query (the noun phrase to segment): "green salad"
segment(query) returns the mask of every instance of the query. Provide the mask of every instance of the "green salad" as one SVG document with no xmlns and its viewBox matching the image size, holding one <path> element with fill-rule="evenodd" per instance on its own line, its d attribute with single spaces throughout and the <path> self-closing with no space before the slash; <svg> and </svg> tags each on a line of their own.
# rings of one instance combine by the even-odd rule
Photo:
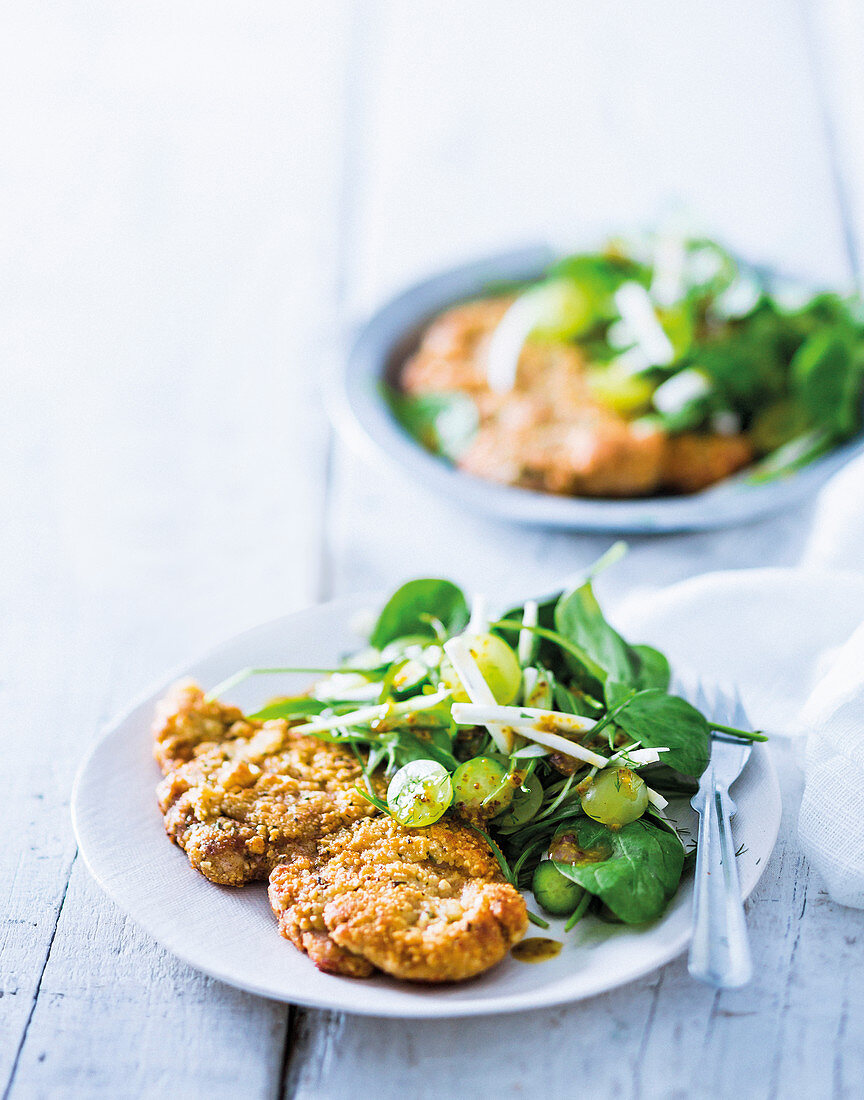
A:
<svg viewBox="0 0 864 1100">
<path fill-rule="evenodd" d="M 664 811 L 669 796 L 693 793 L 708 762 L 712 729 L 751 739 L 763 739 L 760 734 L 716 725 L 687 701 L 669 692 L 670 668 L 664 655 L 650 646 L 630 644 L 606 621 L 593 591 L 592 576 L 622 552 L 618 543 L 580 584 L 547 599 L 530 601 L 492 619 L 484 599 L 475 598 L 471 607 L 461 589 L 446 579 L 416 579 L 401 586 L 381 609 L 365 647 L 297 697 L 275 699 L 251 717 L 288 719 L 299 732 L 353 747 L 364 768 L 360 791 L 377 809 L 408 828 L 422 828 L 451 813 L 485 838 L 510 884 L 533 891 L 538 907 L 573 926 L 589 909 L 608 920 L 637 924 L 659 917 L 678 888 L 686 857 L 685 844 Z M 245 669 L 210 693 L 213 698 L 255 673 L 309 671 L 288 669 Z M 529 914 L 535 924 L 549 926 L 539 914 Z"/>
<path fill-rule="evenodd" d="M 520 287 L 483 353 L 489 390 L 504 395 L 515 386 L 517 362 L 524 345 L 576 345 L 585 357 L 590 392 L 602 405 L 647 430 L 653 426 L 672 438 L 685 433 L 739 437 L 747 441 L 753 461 L 751 476 L 758 480 L 789 473 L 861 432 L 864 383 L 864 313 L 860 299 L 835 293 L 804 291 L 739 262 L 715 241 L 657 234 L 637 241 L 611 241 L 602 252 L 573 255 L 554 264 L 540 279 Z M 391 408 L 407 430 L 432 450 L 451 458 L 462 456 L 476 426 L 473 403 L 453 386 L 449 392 L 390 392 Z"/>
</svg>

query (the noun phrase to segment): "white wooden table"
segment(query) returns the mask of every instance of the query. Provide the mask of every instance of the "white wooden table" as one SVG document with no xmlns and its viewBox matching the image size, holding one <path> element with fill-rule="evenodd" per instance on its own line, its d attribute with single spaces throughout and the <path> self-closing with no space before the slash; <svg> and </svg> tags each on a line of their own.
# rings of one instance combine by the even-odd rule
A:
<svg viewBox="0 0 864 1100">
<path fill-rule="evenodd" d="M 0 308 L 0 490 L 0 693 L 5 839 L 0 848 L 0 1084 L 8 1097 L 453 1097 L 457 1096 L 848 1097 L 864 1096 L 864 914 L 832 905 L 797 850 L 793 823 L 800 780 L 789 750 L 775 749 L 787 807 L 780 843 L 748 908 L 758 975 L 747 990 L 722 995 L 691 983 L 681 960 L 629 987 L 586 1003 L 515 1017 L 415 1024 L 347 1017 L 266 1002 L 207 979 L 161 951 L 100 893 L 77 858 L 67 805 L 75 768 L 102 724 L 163 671 L 246 625 L 349 590 L 389 588 L 412 574 L 449 575 L 502 599 L 548 589 L 605 547 L 604 539 L 523 531 L 468 516 L 391 475 L 365 468 L 332 437 L 321 405 L 320 377 L 342 356 L 354 325 L 389 292 L 433 267 L 524 241 L 568 239 L 649 220 L 678 203 L 750 255 L 827 280 L 847 280 L 856 262 L 864 144 L 856 144 L 864 22 L 851 0 L 706 3 L 471 2 L 287 3 L 22 3 L 2 14 L 0 207 L 6 215 Z M 616 582 L 618 593 L 713 568 L 794 561 L 807 530 L 808 507 L 773 522 L 713 535 L 637 541 Z"/>
</svg>

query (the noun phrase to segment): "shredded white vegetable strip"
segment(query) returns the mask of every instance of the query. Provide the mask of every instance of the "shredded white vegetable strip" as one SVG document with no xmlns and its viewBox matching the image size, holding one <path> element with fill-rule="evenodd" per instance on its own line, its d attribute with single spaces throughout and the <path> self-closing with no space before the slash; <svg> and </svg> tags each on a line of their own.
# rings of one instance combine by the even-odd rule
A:
<svg viewBox="0 0 864 1100">
<path fill-rule="evenodd" d="M 669 748 L 639 748 L 631 750 L 625 748 L 615 753 L 610 759 L 609 764 L 617 763 L 620 760 L 637 765 L 648 765 L 659 762 L 661 753 L 669 751 Z"/>
<path fill-rule="evenodd" d="M 524 666 L 529 665 L 532 659 L 535 643 L 535 637 L 531 630 L 523 629 L 519 632 L 517 654 L 520 665 Z M 539 610 L 537 601 L 530 600 L 525 602 L 523 613 L 523 627 L 537 627 Z"/>
<path fill-rule="evenodd" d="M 648 799 L 650 803 L 660 810 L 665 809 L 668 805 L 668 800 L 648 786 Z"/>
<path fill-rule="evenodd" d="M 686 405 L 705 396 L 711 392 L 712 384 L 707 374 L 697 368 L 688 368 L 673 375 L 659 386 L 655 392 L 652 401 L 654 408 L 663 413 L 673 414 L 681 410 Z"/>
<path fill-rule="evenodd" d="M 659 238 L 656 245 L 653 276 L 650 291 L 651 297 L 662 307 L 670 307 L 681 297 L 685 265 L 685 254 L 684 237 L 677 233 L 664 233 Z"/>
<path fill-rule="evenodd" d="M 360 674 L 337 673 L 319 682 L 313 687 L 313 696 L 323 702 L 338 702 L 347 700 L 360 702 L 377 700 L 381 694 L 383 681 L 371 682 Z"/>
<path fill-rule="evenodd" d="M 462 705 L 480 705 L 486 708 L 497 708 L 496 700 L 476 661 L 470 651 L 469 645 L 464 636 L 457 636 L 444 643 L 444 650 L 472 703 Z M 513 729 L 491 718 L 488 722 L 483 720 L 473 721 L 465 724 L 485 726 L 500 752 L 509 753 L 512 749 L 514 741 Z"/>
<path fill-rule="evenodd" d="M 548 729 L 550 724 L 566 731 L 580 733 L 591 729 L 596 724 L 593 720 L 579 716 L 535 708 L 455 703 L 452 708 L 452 719 L 459 725 L 486 725 L 489 729 L 489 723 L 506 723 L 526 738 L 553 750 L 574 757 L 601 769 L 608 763 L 607 758 L 580 746 Z"/>
<path fill-rule="evenodd" d="M 615 302 L 623 320 L 636 342 L 644 357 L 646 365 L 654 366 L 670 363 L 674 358 L 674 348 L 658 320 L 649 294 L 641 284 L 634 282 L 626 282 L 619 287 L 614 296 Z"/>
<path fill-rule="evenodd" d="M 538 288 L 521 296 L 511 305 L 497 325 L 488 346 L 486 374 L 490 389 L 499 393 L 508 393 L 515 384 L 519 359 L 526 340 L 546 312 L 543 295 Z"/>
<path fill-rule="evenodd" d="M 472 598 L 470 618 L 466 631 L 469 634 L 479 634 L 488 632 L 489 626 L 488 601 L 486 596 L 482 594 L 474 594 Z"/>
<path fill-rule="evenodd" d="M 587 717 L 547 709 L 515 706 L 504 706 L 496 703 L 488 704 L 460 703 L 453 703 L 452 714 L 455 722 L 460 725 L 469 725 L 484 724 L 489 721 L 516 725 L 532 724 L 538 721 L 554 722 L 556 727 L 572 732 L 581 733 L 587 732 L 596 725 L 595 720 Z"/>
<path fill-rule="evenodd" d="M 550 755 L 550 750 L 538 744 L 534 744 L 523 747 L 514 754 L 516 759 L 525 759 L 540 758 Z"/>
<path fill-rule="evenodd" d="M 433 708 L 448 699 L 452 693 L 448 691 L 440 691 L 434 694 L 418 696 L 396 703 L 388 703 L 362 708 L 346 714 L 319 719 L 293 727 L 293 732 L 303 734 L 311 734 L 328 731 L 342 727 L 350 727 L 368 723 L 372 721 L 392 718 Z"/>
<path fill-rule="evenodd" d="M 601 755 L 576 744 L 566 738 L 538 727 L 540 723 L 515 726 L 517 732 L 526 738 L 534 741 L 556 752 L 568 755 L 598 768 L 603 768 L 607 763 L 607 759 Z"/>
</svg>

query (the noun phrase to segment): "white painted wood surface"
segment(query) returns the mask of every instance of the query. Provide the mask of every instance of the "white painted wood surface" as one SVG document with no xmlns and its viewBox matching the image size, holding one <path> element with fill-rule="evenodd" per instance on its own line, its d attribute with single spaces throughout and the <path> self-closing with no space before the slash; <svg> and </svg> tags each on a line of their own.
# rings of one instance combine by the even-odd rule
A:
<svg viewBox="0 0 864 1100">
<path fill-rule="evenodd" d="M 864 36 L 842 1 L 629 4 L 397 2 L 252 5 L 150 2 L 131 7 L 69 2 L 19 5 L 4 11 L 0 84 L 5 259 L 0 304 L 1 402 L 0 655 L 7 841 L 0 849 L 0 1085 L 11 1098 L 67 1096 L 429 1097 L 549 1094 L 651 1097 L 857 1097 L 864 1077 L 863 915 L 831 905 L 797 852 L 793 826 L 798 777 L 789 752 L 779 752 L 787 809 L 780 845 L 748 910 L 759 971 L 751 989 L 721 996 L 691 984 L 680 961 L 635 985 L 588 1003 L 513 1019 L 410 1025 L 290 1010 L 206 980 L 160 950 L 104 899 L 76 858 L 66 807 L 75 766 L 100 725 L 166 668 L 244 626 L 317 599 L 435 571 L 503 598 L 546 589 L 595 556 L 604 539 L 519 531 L 465 515 L 399 480 L 368 469 L 329 436 L 317 382 L 354 324 L 406 278 L 478 252 L 543 238 L 562 242 L 648 220 L 677 204 L 752 255 L 826 280 L 846 280 L 863 211 L 855 96 Z M 742 531 L 637 542 L 608 596 L 715 568 L 795 560 L 806 531 L 808 509 Z"/>
</svg>

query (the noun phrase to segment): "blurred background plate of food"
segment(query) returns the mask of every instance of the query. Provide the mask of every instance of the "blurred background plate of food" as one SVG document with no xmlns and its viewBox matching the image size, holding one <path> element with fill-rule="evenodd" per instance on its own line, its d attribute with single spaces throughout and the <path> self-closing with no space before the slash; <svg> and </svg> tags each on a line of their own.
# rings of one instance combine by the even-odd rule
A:
<svg viewBox="0 0 864 1100">
<path fill-rule="evenodd" d="M 833 291 L 808 288 L 737 260 L 713 241 L 657 232 L 561 258 L 549 247 L 535 246 L 451 269 L 410 287 L 377 311 L 362 330 L 331 394 L 334 417 L 347 436 L 394 471 L 402 471 L 465 506 L 518 522 L 575 529 L 640 532 L 708 529 L 741 523 L 782 509 L 811 493 L 864 446 L 861 418 L 864 383 L 864 319 L 858 299 Z"/>
</svg>

